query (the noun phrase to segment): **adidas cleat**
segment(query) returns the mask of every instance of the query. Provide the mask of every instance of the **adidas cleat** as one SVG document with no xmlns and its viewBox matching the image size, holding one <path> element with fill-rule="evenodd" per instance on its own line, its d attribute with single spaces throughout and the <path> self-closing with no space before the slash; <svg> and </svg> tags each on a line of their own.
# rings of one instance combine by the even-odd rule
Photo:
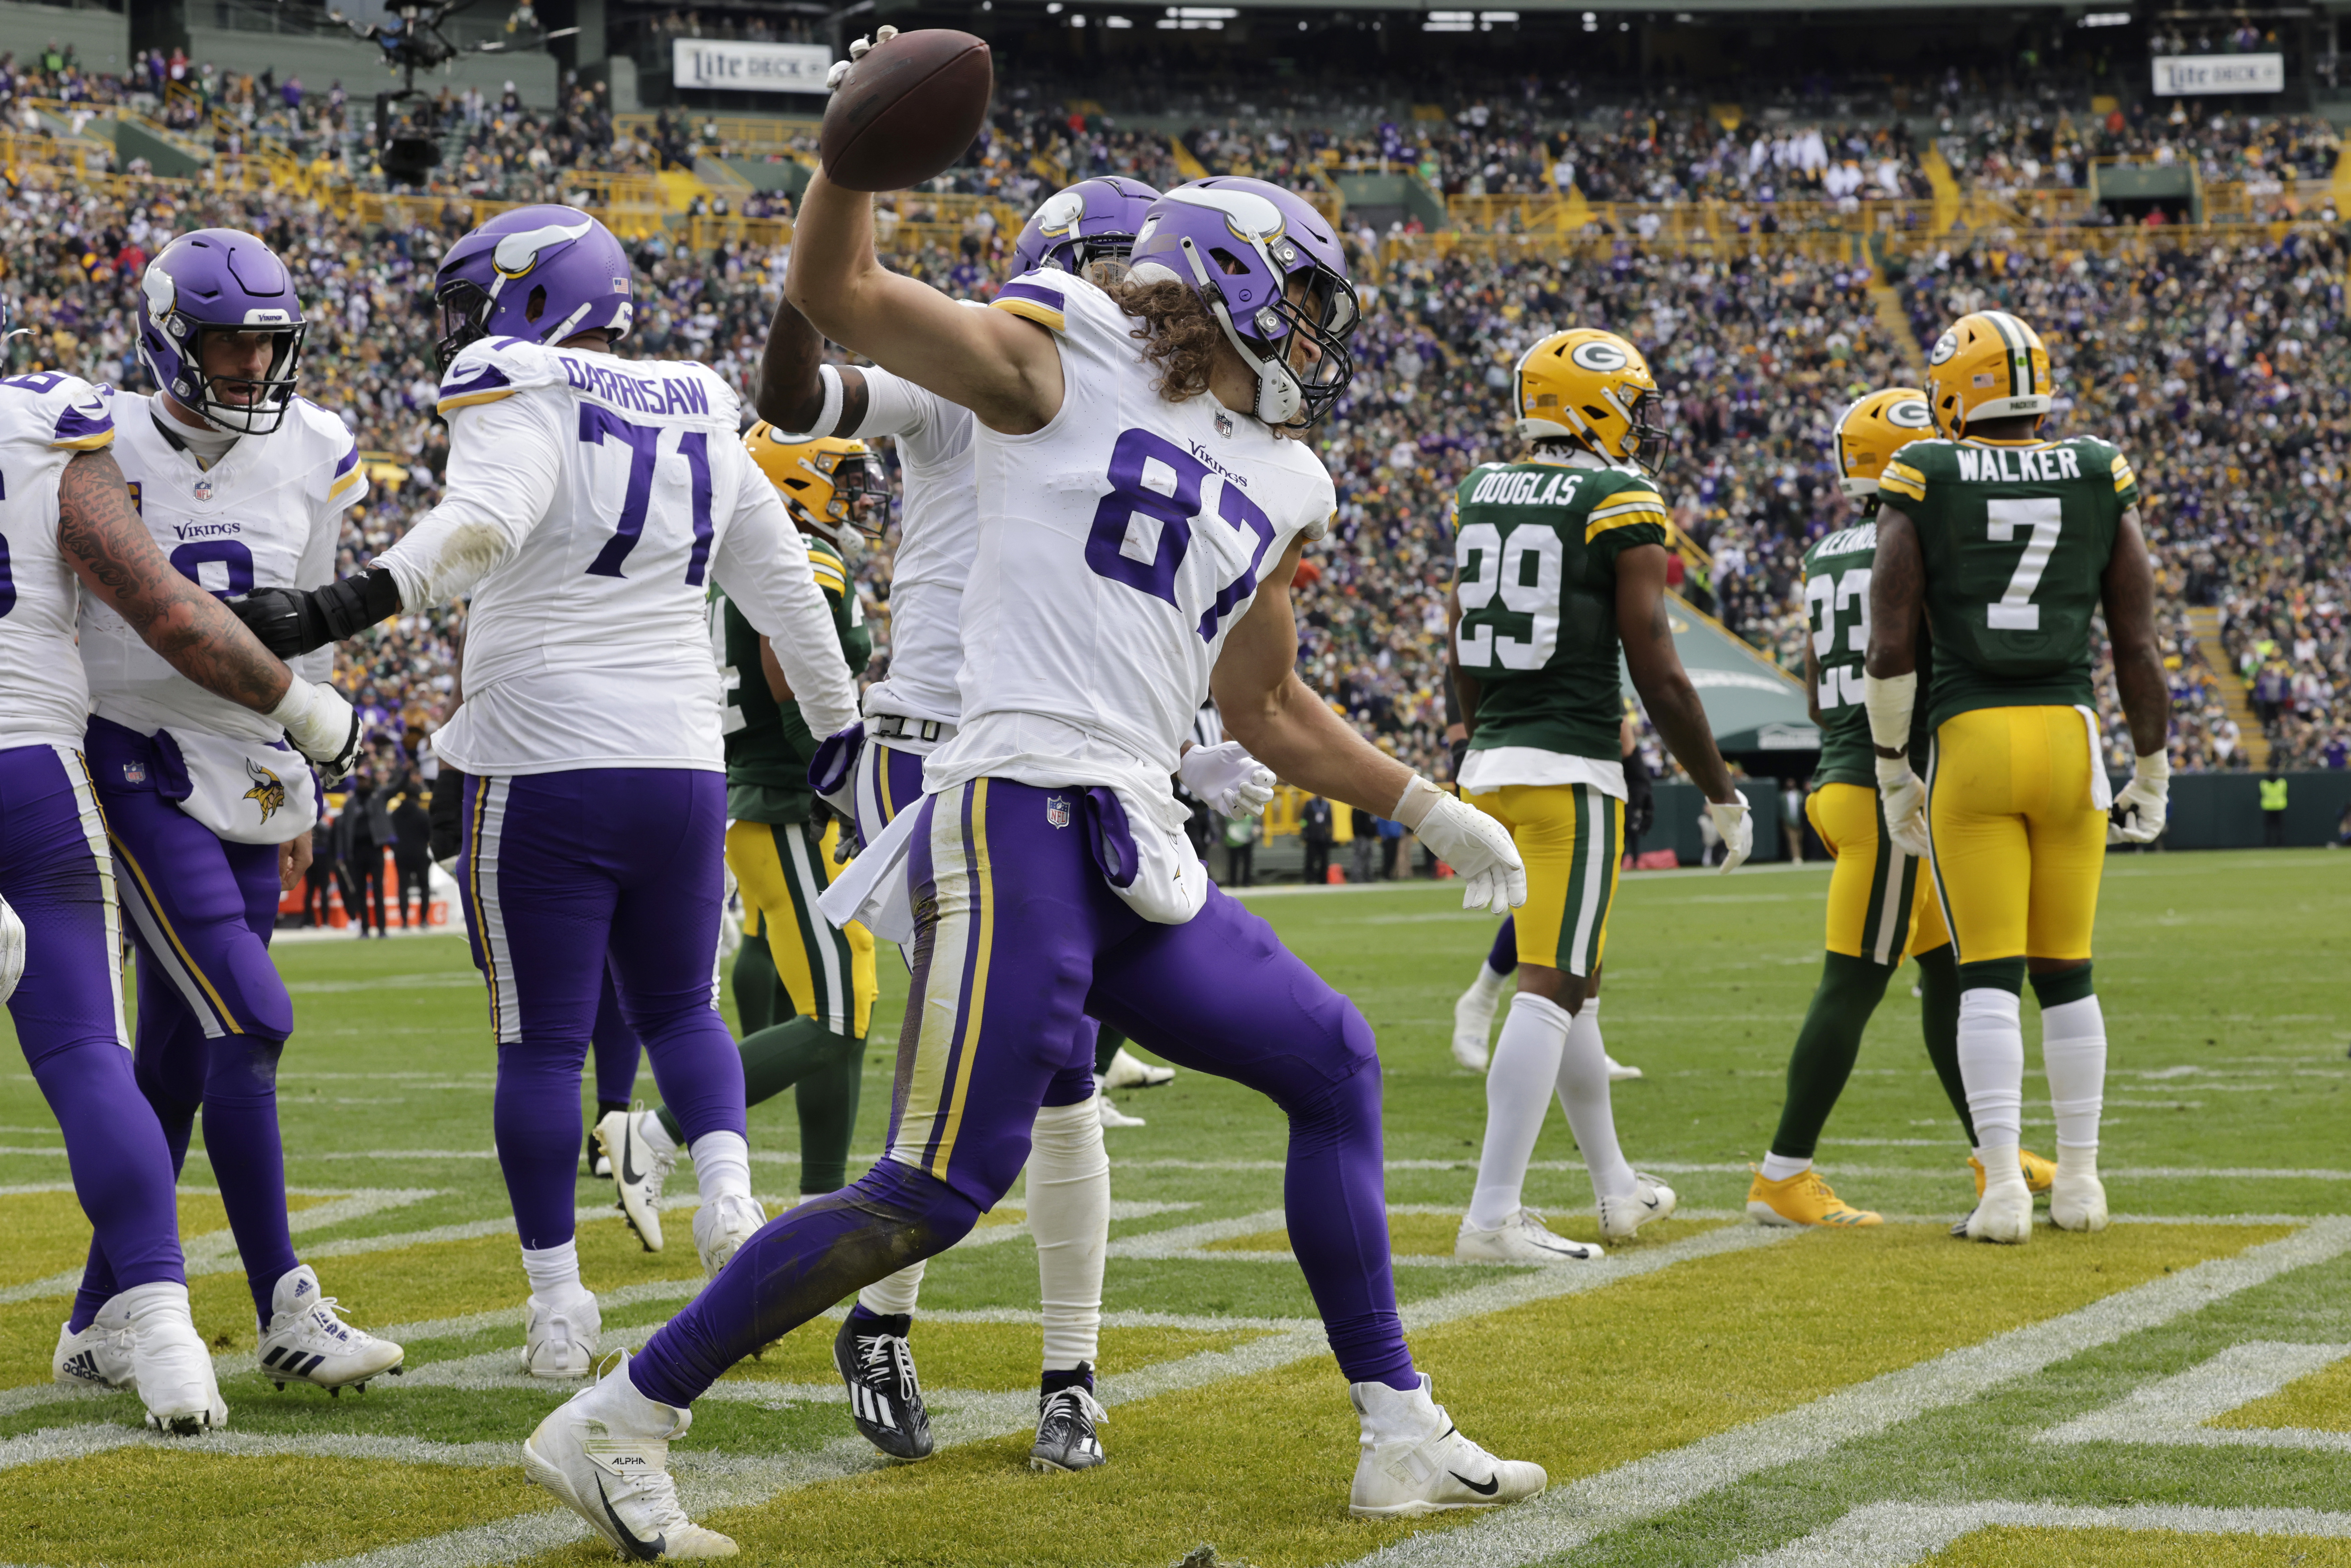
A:
<svg viewBox="0 0 2351 1568">
<path fill-rule="evenodd" d="M 1967 1218 L 1952 1226 L 1951 1234 L 1955 1239 L 2022 1246 L 2031 1239 L 2032 1205 L 2032 1196 L 2021 1184 L 1985 1193 Z"/>
<path fill-rule="evenodd" d="M 1096 1468 L 1107 1462 L 1096 1428 L 1108 1418 L 1089 1381 L 1040 1395 L 1037 1434 L 1029 1460 L 1033 1470 L 1068 1473 Z M 1083 1364 L 1078 1370 L 1091 1377 L 1091 1367 Z"/>
<path fill-rule="evenodd" d="M 836 1334 L 832 1350 L 835 1364 L 847 1386 L 852 1420 L 859 1433 L 887 1457 L 909 1462 L 929 1458 L 935 1446 L 907 1335 L 911 1323 L 909 1315 L 879 1316 L 854 1312 Z"/>
<path fill-rule="evenodd" d="M 1115 1051 L 1102 1078 L 1102 1087 L 1110 1089 L 1143 1088 L 1161 1086 L 1170 1082 L 1176 1074 L 1175 1068 L 1143 1061 L 1122 1046 Z"/>
<path fill-rule="evenodd" d="M 664 1240 L 658 1207 L 667 1178 L 676 1164 L 676 1149 L 660 1155 L 642 1133 L 640 1117 L 650 1117 L 652 1113 L 611 1112 L 599 1121 L 594 1131 L 595 1141 L 608 1157 L 622 1211 L 647 1251 L 661 1252 Z"/>
<path fill-rule="evenodd" d="M 1604 1052 L 1608 1079 L 1611 1082 L 1637 1080 L 1644 1078 L 1644 1071 L 1636 1066 L 1629 1066 L 1617 1061 Z"/>
<path fill-rule="evenodd" d="M 1455 1259 L 1463 1262 L 1544 1265 L 1594 1260 L 1605 1256 L 1601 1247 L 1562 1237 L 1549 1229 L 1541 1213 L 1521 1207 L 1499 1227 L 1486 1229 L 1473 1225 L 1466 1214 L 1457 1235 Z"/>
<path fill-rule="evenodd" d="M 229 1413 L 218 1389 L 210 1352 L 193 1325 L 184 1284 L 160 1282 L 127 1290 L 109 1302 L 109 1308 L 120 1307 L 131 1335 L 133 1381 L 146 1411 L 147 1425 L 156 1430 L 183 1436 L 225 1427 Z"/>
<path fill-rule="evenodd" d="M 1472 1071 L 1485 1071 L 1489 1061 L 1489 1044 L 1500 992 L 1475 983 L 1457 998 L 1454 1009 L 1454 1027 L 1451 1042 L 1451 1054 L 1458 1065 Z"/>
<path fill-rule="evenodd" d="M 52 1362 L 53 1379 L 58 1385 L 119 1389 L 134 1386 L 133 1337 L 127 1319 L 120 1312 L 120 1296 L 107 1301 L 89 1325 L 78 1333 L 62 1323 Z"/>
<path fill-rule="evenodd" d="M 310 1382 L 337 1396 L 343 1386 L 365 1387 L 368 1381 L 380 1375 L 400 1375 L 404 1353 L 399 1344 L 373 1337 L 340 1320 L 335 1298 L 321 1297 L 315 1271 L 304 1264 L 282 1276 L 273 1291 L 273 1315 L 257 1345 L 260 1370 L 282 1391 L 289 1378 Z"/>
<path fill-rule="evenodd" d="M 628 1378 L 628 1354 L 622 1351 L 613 1370 L 542 1420 L 523 1447 L 528 1478 L 562 1500 L 622 1556 L 639 1561 L 726 1558 L 738 1552 L 734 1540 L 693 1523 L 678 1502 L 674 1483 L 665 1469 L 668 1442 L 690 1429 L 692 1412 L 658 1403 L 639 1393 Z"/>
<path fill-rule="evenodd" d="M 1748 1214 L 1755 1222 L 1769 1227 L 1802 1228 L 1858 1228 L 1882 1225 L 1882 1218 L 1877 1212 L 1856 1209 L 1842 1201 L 1817 1172 L 1810 1167 L 1781 1181 L 1767 1180 L 1759 1170 L 1750 1185 L 1746 1204 Z"/>
<path fill-rule="evenodd" d="M 1600 1197 L 1596 1205 L 1604 1241 L 1619 1242 L 1631 1239 L 1641 1226 L 1671 1217 L 1678 1201 L 1673 1189 L 1647 1176 L 1635 1173 L 1635 1187 L 1632 1193 L 1622 1197 Z"/>
<path fill-rule="evenodd" d="M 2057 1164 L 2028 1150 L 2020 1150 L 2019 1163 L 2029 1193 L 2036 1196 L 2051 1191 L 2057 1168 Z M 1969 1161 L 1977 1196 L 1980 1199 L 1986 1188 L 1986 1171 L 1980 1158 L 1970 1154 Z"/>
<path fill-rule="evenodd" d="M 2094 1168 L 2077 1175 L 2071 1174 L 2062 1158 L 2056 1166 L 2050 1196 L 2049 1214 L 2052 1224 L 2064 1230 L 2079 1232 L 2097 1232 L 2106 1228 L 2109 1219 L 2105 1188 Z"/>
<path fill-rule="evenodd" d="M 1361 1422 L 1360 1456 L 1351 1491 L 1349 1512 L 1359 1517 L 1389 1518 L 1415 1517 L 1449 1510 L 1494 1508 L 1531 1497 L 1544 1490 L 1548 1476 L 1538 1464 L 1497 1458 L 1460 1434 L 1441 1406 L 1434 1404 L 1425 1374 L 1419 1388 L 1406 1393 L 1379 1383 L 1352 1385 L 1349 1393 Z"/>
<path fill-rule="evenodd" d="M 601 1312 L 595 1296 L 582 1289 L 561 1308 L 551 1307 L 535 1293 L 526 1302 L 527 1339 L 520 1369 L 528 1375 L 549 1379 L 575 1379 L 590 1376 L 601 1329 Z"/>
<path fill-rule="evenodd" d="M 732 1259 L 739 1248 L 768 1223 L 762 1206 L 747 1195 L 726 1194 L 705 1202 L 695 1210 L 692 1224 L 697 1253 L 706 1274 L 713 1277 Z"/>
</svg>

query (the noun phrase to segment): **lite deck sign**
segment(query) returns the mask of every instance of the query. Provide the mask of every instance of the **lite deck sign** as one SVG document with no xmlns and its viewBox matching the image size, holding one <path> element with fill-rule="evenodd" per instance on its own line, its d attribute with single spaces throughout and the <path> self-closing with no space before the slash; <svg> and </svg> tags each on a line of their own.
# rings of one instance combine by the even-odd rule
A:
<svg viewBox="0 0 2351 1568">
<path fill-rule="evenodd" d="M 2175 96 L 2283 92 L 2285 83 L 2282 53 L 2153 57 L 2153 92 L 2158 96 Z"/>
<path fill-rule="evenodd" d="M 729 41 L 679 37 L 674 40 L 674 86 L 680 88 L 810 93 L 826 92 L 825 78 L 834 59 L 831 50 L 823 46 Z"/>
</svg>

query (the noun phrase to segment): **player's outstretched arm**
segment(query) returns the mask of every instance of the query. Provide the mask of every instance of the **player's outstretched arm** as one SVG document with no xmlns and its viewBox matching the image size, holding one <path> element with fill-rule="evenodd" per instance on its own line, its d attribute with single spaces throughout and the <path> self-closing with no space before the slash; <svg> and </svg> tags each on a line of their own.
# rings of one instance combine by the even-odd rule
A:
<svg viewBox="0 0 2351 1568">
<path fill-rule="evenodd" d="M 803 195 L 784 290 L 786 298 L 821 333 L 938 395 L 969 409 L 981 423 L 1005 434 L 1030 434 L 1052 420 L 1061 405 L 1063 382 L 1059 350 L 1049 329 L 1002 311 L 966 309 L 935 287 L 883 267 L 872 248 L 872 196 L 835 186 L 819 171 Z"/>
<path fill-rule="evenodd" d="M 2156 636 L 2153 575 L 2137 506 L 2126 509 L 2101 584 L 2105 621 L 2114 659 L 2117 690 L 2132 736 L 2136 762 L 2133 779 L 2116 800 L 2111 836 L 2129 842 L 2150 842 L 2163 832 L 2168 816 L 2169 698 Z"/>
<path fill-rule="evenodd" d="M 779 299 L 764 348 L 754 402 L 760 418 L 782 431 L 797 434 L 836 436 L 860 429 L 867 411 L 867 388 L 862 371 L 853 367 L 836 368 L 841 396 L 836 416 L 826 420 L 827 389 L 822 372 L 824 338 L 788 298 Z"/>
<path fill-rule="evenodd" d="M 356 754 L 359 739 L 357 716 L 330 686 L 298 681 L 221 602 L 176 571 L 158 549 L 134 507 L 115 457 L 102 450 L 78 454 L 67 464 L 59 480 L 58 542 L 73 569 L 89 589 L 130 623 L 145 642 L 186 678 L 286 727 L 302 754 L 340 775 Z"/>
</svg>

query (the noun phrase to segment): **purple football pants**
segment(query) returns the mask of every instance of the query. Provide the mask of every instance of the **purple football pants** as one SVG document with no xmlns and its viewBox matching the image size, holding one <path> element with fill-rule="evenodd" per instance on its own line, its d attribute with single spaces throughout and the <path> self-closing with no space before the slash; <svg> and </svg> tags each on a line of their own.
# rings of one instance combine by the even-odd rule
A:
<svg viewBox="0 0 2351 1568">
<path fill-rule="evenodd" d="M 1181 926 L 1147 923 L 1113 893 L 1094 862 L 1082 793 L 984 779 L 929 797 L 910 865 L 918 931 L 914 986 L 900 1046 L 890 1151 L 872 1171 L 842 1192 L 797 1207 L 763 1228 L 692 1303 L 653 1336 L 630 1369 L 637 1388 L 665 1404 L 686 1406 L 734 1363 L 874 1280 L 957 1241 L 1008 1187 L 1026 1162 L 1035 1114 L 1052 1079 L 1091 1045 L 1078 1020 L 1094 1015 L 1173 1062 L 1239 1082 L 1270 1096 L 1291 1122 L 1285 1194 L 1292 1245 L 1346 1378 L 1417 1387 L 1395 1308 L 1384 1191 L 1380 1071 L 1370 1028 L 1349 1002 L 1280 945 L 1267 923 L 1214 889 L 1200 915 Z"/>
<path fill-rule="evenodd" d="M 608 966 L 602 982 L 591 1032 L 597 1099 L 601 1103 L 627 1103 L 632 1095 L 642 1055 L 641 1043 L 621 1011 L 617 992 Z"/>
<path fill-rule="evenodd" d="M 540 1250 L 572 1239 L 581 1122 L 579 1089 L 608 965 L 622 1018 L 643 1044 L 658 1089 L 690 1143 L 709 1132 L 747 1130 L 740 1056 L 717 1010 L 716 939 L 723 895 L 724 776 L 712 770 L 590 769 L 465 780 L 463 890 L 474 956 L 486 974 L 498 1059 L 494 1134 L 523 1248 Z"/>
<path fill-rule="evenodd" d="M 26 928 L 26 969 L 8 1003 L 19 1045 L 62 1133 L 74 1187 L 119 1289 L 185 1280 L 174 1198 L 173 1160 L 158 1117 L 137 1086 L 120 998 L 120 925 L 102 814 L 80 753 L 61 746 L 36 745 L 0 750 L 0 893 Z"/>
<path fill-rule="evenodd" d="M 201 1109 L 207 1153 L 260 1322 L 266 1325 L 276 1282 L 298 1264 L 290 1238 L 276 1086 L 280 1058 L 293 1025 L 291 1000 L 267 951 L 280 894 L 277 845 L 225 841 L 156 789 L 166 772 L 149 737 L 103 719 L 91 719 L 86 752 L 105 813 L 124 919 L 139 953 L 136 1080 L 161 1121 L 175 1172 L 183 1166 Z M 96 1239 L 74 1312 L 93 1314 L 123 1283 L 101 1239 Z"/>
</svg>

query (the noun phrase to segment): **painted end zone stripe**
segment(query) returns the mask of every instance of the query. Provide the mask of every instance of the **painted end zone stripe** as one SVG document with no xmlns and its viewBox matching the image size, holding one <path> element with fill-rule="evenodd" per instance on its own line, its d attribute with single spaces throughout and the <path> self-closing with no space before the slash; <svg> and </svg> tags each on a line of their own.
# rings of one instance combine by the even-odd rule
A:
<svg viewBox="0 0 2351 1568">
<path fill-rule="evenodd" d="M 1486 1568 L 1541 1562 L 1609 1532 L 1663 1514 L 1764 1470 L 1815 1458 L 1929 1411 L 1963 1403 L 1990 1389 L 2082 1353 L 2171 1321 L 2287 1272 L 2351 1252 L 2351 1218 L 2331 1217 L 2314 1221 L 2303 1232 L 2137 1286 L 2074 1312 L 1876 1378 L 1763 1420 L 1554 1489 L 1465 1528 L 1430 1531 L 1360 1560 L 1381 1568 Z"/>
<path fill-rule="evenodd" d="M 2095 1529 L 2214 1534 L 2351 1538 L 2351 1514 L 2304 1509 L 2220 1509 L 2183 1506 L 2069 1507 L 2016 1502 L 1988 1501 L 1949 1506 L 1886 1503 L 1858 1508 L 1833 1525 L 1771 1552 L 1739 1559 L 1730 1568 L 1903 1568 L 1940 1552 L 1969 1533 L 1996 1526 L 2074 1530 Z"/>
</svg>

